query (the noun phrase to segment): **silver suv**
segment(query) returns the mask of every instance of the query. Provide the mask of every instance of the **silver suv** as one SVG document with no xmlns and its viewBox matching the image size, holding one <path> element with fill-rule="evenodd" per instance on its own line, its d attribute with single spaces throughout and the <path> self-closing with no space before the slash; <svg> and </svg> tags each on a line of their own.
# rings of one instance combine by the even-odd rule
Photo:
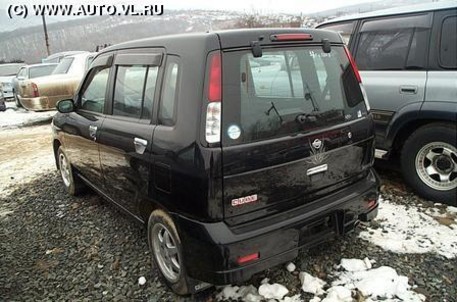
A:
<svg viewBox="0 0 457 302">
<path fill-rule="evenodd" d="M 451 1 L 384 10 L 334 19 L 319 25 L 318 28 L 332 30 L 339 32 L 353 54 L 361 74 L 371 107 L 376 129 L 376 157 L 386 159 L 400 159 L 404 179 L 422 196 L 431 200 L 453 204 L 457 204 L 457 135 L 456 131 L 457 101 L 457 7 L 456 1 Z"/>
</svg>

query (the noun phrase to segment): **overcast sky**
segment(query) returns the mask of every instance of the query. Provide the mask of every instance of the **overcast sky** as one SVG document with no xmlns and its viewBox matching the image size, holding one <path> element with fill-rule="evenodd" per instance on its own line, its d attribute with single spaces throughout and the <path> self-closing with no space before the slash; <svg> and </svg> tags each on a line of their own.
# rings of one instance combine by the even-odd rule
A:
<svg viewBox="0 0 457 302">
<path fill-rule="evenodd" d="M 15 4 L 95 4 L 99 5 L 104 4 L 131 4 L 140 5 L 163 4 L 166 9 L 206 9 L 229 10 L 243 11 L 250 12 L 254 11 L 264 13 L 270 13 L 279 12 L 292 13 L 296 14 L 301 12 L 306 13 L 310 13 L 360 3 L 375 2 L 379 0 L 312 0 L 263 0 L 209 0 L 164 0 L 160 1 L 154 0 L 132 0 L 128 1 L 122 0 L 109 0 L 111 1 L 99 0 L 95 1 L 91 0 L 71 0 L 67 1 L 51 0 L 24 0 L 20 1 L 14 0 L 0 0 L 0 9 L 7 9 L 10 5 Z"/>
</svg>

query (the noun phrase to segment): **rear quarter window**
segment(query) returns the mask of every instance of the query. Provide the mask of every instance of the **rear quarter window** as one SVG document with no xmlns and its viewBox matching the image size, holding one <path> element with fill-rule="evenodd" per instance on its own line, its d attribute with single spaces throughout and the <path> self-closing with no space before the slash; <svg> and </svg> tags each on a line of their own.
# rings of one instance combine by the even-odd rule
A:
<svg viewBox="0 0 457 302">
<path fill-rule="evenodd" d="M 246 143 L 305 132 L 333 125 L 361 117 L 366 111 L 361 91 L 343 48 L 334 46 L 330 53 L 325 53 L 321 47 L 306 47 L 271 49 L 264 49 L 262 57 L 256 59 L 250 51 L 226 52 L 223 57 L 223 98 L 222 103 L 223 125 L 222 141 L 224 145 L 230 145 Z M 230 133 L 233 129 L 240 130 L 242 134 L 235 139 L 230 138 Z"/>
<path fill-rule="evenodd" d="M 444 67 L 453 69 L 457 68 L 457 16 L 449 16 L 451 17 L 446 17 L 443 21 L 441 29 L 440 48 L 439 55 L 440 53 L 440 64 Z"/>
</svg>

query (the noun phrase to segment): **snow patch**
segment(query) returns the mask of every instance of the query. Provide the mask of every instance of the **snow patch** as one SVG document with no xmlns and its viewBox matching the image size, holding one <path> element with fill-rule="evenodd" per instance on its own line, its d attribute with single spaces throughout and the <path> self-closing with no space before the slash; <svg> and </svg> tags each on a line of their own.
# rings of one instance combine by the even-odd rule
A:
<svg viewBox="0 0 457 302">
<path fill-rule="evenodd" d="M 455 217 L 455 209 L 451 207 L 444 208 L 443 211 L 447 211 L 447 217 L 451 217 L 451 222 L 448 226 L 441 223 L 435 218 L 443 216 L 434 215 L 435 211 L 422 209 L 412 205 L 407 207 L 403 205 L 395 204 L 387 200 L 381 200 L 378 215 L 376 220 L 381 226 L 375 229 L 368 227 L 367 231 L 363 231 L 358 235 L 363 239 L 369 241 L 387 250 L 398 253 L 437 253 L 450 259 L 457 257 L 457 221 Z"/>
<path fill-rule="evenodd" d="M 141 286 L 143 286 L 146 282 L 146 278 L 142 276 L 142 278 L 141 276 L 138 280 L 138 284 Z"/>
<path fill-rule="evenodd" d="M 54 115 L 55 115 L 56 111 L 37 112 L 29 111 L 22 109 L 16 109 L 15 107 L 11 107 L 8 103 L 9 108 L 5 111 L 0 113 L 0 129 L 4 129 L 21 127 L 30 125 L 42 122 L 49 121 L 49 123 Z"/>
<path fill-rule="evenodd" d="M 316 277 L 314 277 L 308 273 L 304 272 L 300 272 L 299 277 L 302 284 L 302 290 L 305 292 L 310 293 L 316 295 L 320 295 L 324 293 L 323 287 L 326 285 L 326 282 Z"/>
<path fill-rule="evenodd" d="M 286 267 L 286 269 L 290 272 L 292 272 L 296 270 L 296 267 L 294 263 L 290 262 Z"/>
<path fill-rule="evenodd" d="M 288 294 L 289 290 L 284 286 L 280 284 L 276 283 L 272 284 L 265 283 L 267 284 L 262 284 L 259 288 L 259 294 L 265 298 L 268 299 L 274 299 L 281 300 L 284 296 Z"/>
<path fill-rule="evenodd" d="M 374 269 L 363 269 L 359 271 L 348 271 L 338 272 L 334 275 L 338 278 L 332 284 L 333 287 L 327 290 L 328 296 L 329 298 L 331 292 L 335 292 L 331 295 L 334 297 L 341 295 L 342 299 L 338 300 L 328 300 L 331 301 L 345 301 L 347 293 L 348 292 L 341 289 L 335 289 L 335 287 L 343 287 L 348 290 L 357 289 L 361 292 L 363 296 L 368 297 L 375 300 L 379 298 L 381 299 L 389 299 L 398 298 L 404 301 L 419 302 L 426 300 L 424 296 L 411 290 L 411 287 L 408 283 L 408 278 L 405 276 L 398 275 L 395 269 L 387 266 L 382 266 Z"/>
<path fill-rule="evenodd" d="M 360 271 L 364 270 L 371 269 L 372 265 L 370 259 L 366 258 L 362 260 L 358 259 L 349 259 L 343 258 L 340 263 L 340 267 L 347 271 Z"/>
</svg>

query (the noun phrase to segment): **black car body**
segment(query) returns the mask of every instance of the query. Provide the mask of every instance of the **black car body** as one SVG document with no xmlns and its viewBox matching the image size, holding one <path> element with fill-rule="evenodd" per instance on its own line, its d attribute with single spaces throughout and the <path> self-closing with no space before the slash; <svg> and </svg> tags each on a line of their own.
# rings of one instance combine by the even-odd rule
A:
<svg viewBox="0 0 457 302">
<path fill-rule="evenodd" d="M 372 117 L 367 109 L 357 71 L 338 34 L 319 30 L 264 29 L 170 36 L 129 42 L 104 49 L 94 60 L 73 101 L 61 101 L 53 121 L 55 155 L 69 193 L 77 193 L 81 180 L 141 222 L 148 223 L 150 235 L 159 224 L 157 239 L 152 234 L 149 238 L 154 255 L 169 248 L 164 256 L 179 273 L 169 275 L 158 265 L 168 285 L 181 294 L 197 291 L 209 284 L 237 283 L 249 279 L 254 273 L 295 258 L 299 249 L 352 230 L 359 220 L 369 221 L 377 214 L 378 180 L 372 168 L 374 156 L 374 137 Z M 160 245 L 171 238 L 173 243 Z"/>
</svg>

